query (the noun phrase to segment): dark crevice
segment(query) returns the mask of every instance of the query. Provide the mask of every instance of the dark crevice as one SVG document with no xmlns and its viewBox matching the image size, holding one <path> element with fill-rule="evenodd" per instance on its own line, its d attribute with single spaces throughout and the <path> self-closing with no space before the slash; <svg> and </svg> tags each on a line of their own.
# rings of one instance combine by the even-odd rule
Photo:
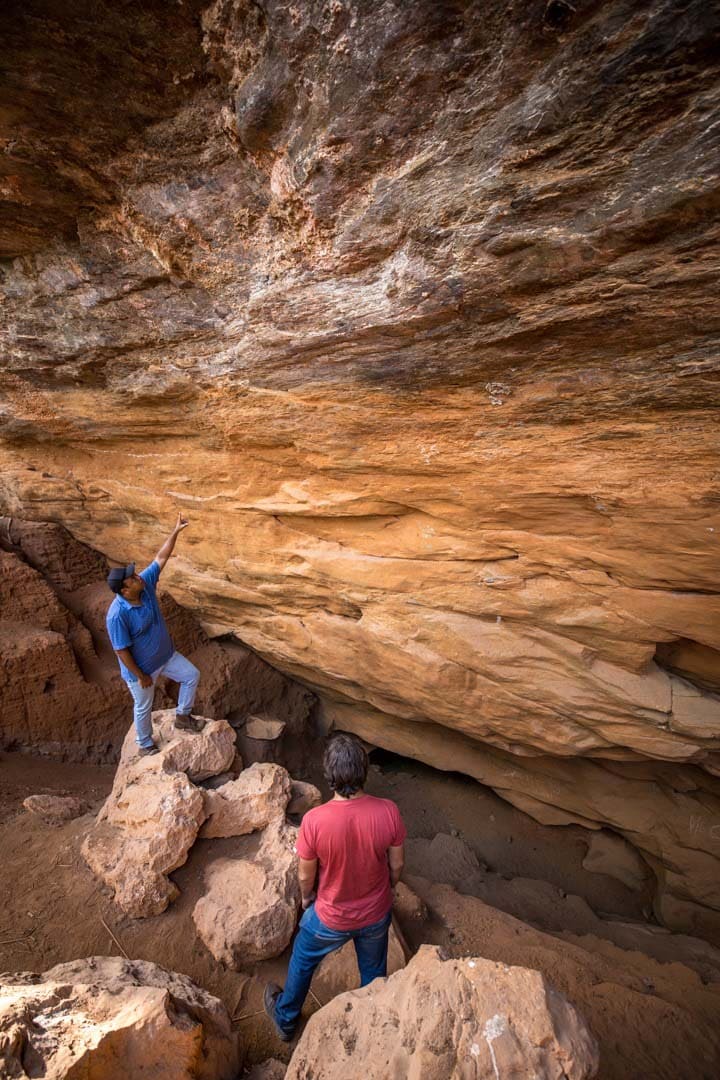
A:
<svg viewBox="0 0 720 1080">
<path fill-rule="evenodd" d="M 657 645 L 655 656 L 656 663 L 669 672 L 683 678 L 701 690 L 720 695 L 720 651 L 687 638 L 679 638 L 670 642 L 662 642 Z"/>
</svg>

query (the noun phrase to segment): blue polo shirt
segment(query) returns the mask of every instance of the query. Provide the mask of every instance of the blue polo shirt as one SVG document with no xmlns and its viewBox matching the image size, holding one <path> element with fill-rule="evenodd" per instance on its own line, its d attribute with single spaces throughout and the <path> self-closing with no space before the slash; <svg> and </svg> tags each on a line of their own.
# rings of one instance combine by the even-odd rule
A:
<svg viewBox="0 0 720 1080">
<path fill-rule="evenodd" d="M 147 674 L 151 674 L 168 661 L 174 652 L 174 647 L 157 600 L 156 587 L 160 574 L 160 566 L 154 561 L 138 575 L 146 582 L 138 605 L 133 605 L 118 593 L 110 606 L 106 618 L 107 630 L 114 650 L 129 648 L 138 667 Z M 137 678 L 120 662 L 121 673 L 126 682 L 137 682 Z"/>
</svg>

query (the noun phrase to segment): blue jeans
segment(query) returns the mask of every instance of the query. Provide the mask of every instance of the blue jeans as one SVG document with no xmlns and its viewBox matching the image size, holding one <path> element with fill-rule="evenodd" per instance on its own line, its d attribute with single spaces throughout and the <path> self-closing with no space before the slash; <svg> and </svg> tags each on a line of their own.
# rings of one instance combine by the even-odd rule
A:
<svg viewBox="0 0 720 1080">
<path fill-rule="evenodd" d="M 143 689 L 139 681 L 126 683 L 134 700 L 134 722 L 136 730 L 136 740 L 139 746 L 145 748 L 153 746 L 151 714 L 157 677 L 163 675 L 180 684 L 177 713 L 185 715 L 191 712 L 200 676 L 199 670 L 179 652 L 175 651 L 167 662 L 152 673 L 152 686 Z"/>
<path fill-rule="evenodd" d="M 343 931 L 330 929 L 317 916 L 314 903 L 303 913 L 298 933 L 294 941 L 285 989 L 276 1002 L 275 1015 L 278 1024 L 289 1036 L 293 1033 L 316 968 L 325 956 L 341 947 L 349 940 L 353 939 L 360 973 L 362 987 L 376 978 L 387 976 L 388 935 L 391 919 L 391 912 L 378 922 L 359 929 Z"/>
</svg>

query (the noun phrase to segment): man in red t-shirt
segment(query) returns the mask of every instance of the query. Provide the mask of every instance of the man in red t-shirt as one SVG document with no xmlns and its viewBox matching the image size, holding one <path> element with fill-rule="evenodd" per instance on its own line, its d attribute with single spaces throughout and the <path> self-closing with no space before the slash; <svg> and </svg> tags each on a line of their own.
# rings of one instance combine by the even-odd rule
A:
<svg viewBox="0 0 720 1080">
<path fill-rule="evenodd" d="M 334 794 L 333 800 L 306 813 L 298 835 L 299 881 L 304 912 L 293 947 L 285 990 L 272 983 L 265 988 L 265 1008 L 282 1040 L 291 1040 L 316 967 L 324 956 L 353 939 L 363 986 L 387 973 L 388 933 L 391 919 L 392 891 L 403 868 L 406 831 L 395 803 L 363 793 L 369 761 L 361 742 L 352 735 L 336 734 L 329 743 L 324 756 L 325 777 Z"/>
</svg>

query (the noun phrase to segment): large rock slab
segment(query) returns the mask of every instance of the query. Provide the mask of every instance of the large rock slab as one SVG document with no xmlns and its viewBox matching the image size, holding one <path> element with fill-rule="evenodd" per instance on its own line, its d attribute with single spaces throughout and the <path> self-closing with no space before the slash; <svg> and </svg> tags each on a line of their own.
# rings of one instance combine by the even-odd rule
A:
<svg viewBox="0 0 720 1080">
<path fill-rule="evenodd" d="M 391 1076 L 418 1076 L 425 1080 L 494 1080 L 509 1076 L 522 1080 L 582 1080 L 596 1076 L 599 1062 L 596 1042 L 577 1010 L 548 984 L 539 972 L 476 958 L 444 960 L 438 948 L 425 945 L 404 969 L 386 980 L 377 980 L 364 989 L 341 995 L 310 1018 L 293 1055 L 286 1076 L 287 1080 L 328 1080 L 341 1076 L 350 1080 L 385 1080 Z"/>
<path fill-rule="evenodd" d="M 294 850 L 297 832 L 293 827 L 276 820 L 265 829 L 258 852 L 252 859 L 235 859 L 221 858 L 212 863 L 206 873 L 204 894 L 194 908 L 193 919 L 199 936 L 216 959 L 229 967 L 236 968 L 280 955 L 289 943 L 296 925 L 300 899 L 297 878 L 297 860 Z"/>
<path fill-rule="evenodd" d="M 112 790 L 83 845 L 83 854 L 92 871 L 113 890 L 115 900 L 125 913 L 137 918 L 160 914 L 178 894 L 178 889 L 167 875 L 183 864 L 205 818 L 203 795 L 190 778 L 200 779 L 229 768 L 235 754 L 233 729 L 224 721 L 208 721 L 201 733 L 178 732 L 173 727 L 173 710 L 153 714 L 154 731 L 161 753 L 139 758 L 133 729 L 127 734 Z"/>
<path fill-rule="evenodd" d="M 582 862 L 583 868 L 592 872 L 603 874 L 616 878 L 632 890 L 641 891 L 646 885 L 651 872 L 648 866 L 629 843 L 620 837 L 606 831 L 592 833 L 589 840 L 588 850 Z"/>
<path fill-rule="evenodd" d="M 204 838 L 237 836 L 244 835 L 263 828 L 274 820 L 283 818 L 294 784 L 286 770 L 275 763 L 255 763 L 242 771 L 238 777 L 228 781 L 219 787 L 206 790 L 204 794 L 206 819 L 199 834 Z"/>
<path fill-rule="evenodd" d="M 93 957 L 56 966 L 40 976 L 27 973 L 1 975 L 3 991 L 0 997 L 0 1074 L 8 1079 L 41 1076 L 49 1080 L 125 1080 L 146 1075 L 158 1080 L 236 1080 L 238 1065 L 237 1038 L 224 1005 L 185 976 L 169 972 L 150 962 L 107 957 Z"/>
<path fill-rule="evenodd" d="M 717 952 L 706 946 L 707 965 L 691 939 L 676 943 L 667 953 L 659 952 L 655 960 L 645 953 L 642 932 L 615 944 L 592 932 L 546 933 L 480 899 L 418 877 L 410 877 L 410 883 L 428 905 L 447 947 L 469 957 L 481 956 L 500 965 L 532 967 L 581 1012 L 600 1046 L 601 1075 L 616 1080 L 663 1078 L 672 1080 L 715 1080 L 720 1064 L 720 1033 L 717 1022 L 718 1004 Z M 658 936 L 672 937 L 659 929 Z"/>
</svg>

